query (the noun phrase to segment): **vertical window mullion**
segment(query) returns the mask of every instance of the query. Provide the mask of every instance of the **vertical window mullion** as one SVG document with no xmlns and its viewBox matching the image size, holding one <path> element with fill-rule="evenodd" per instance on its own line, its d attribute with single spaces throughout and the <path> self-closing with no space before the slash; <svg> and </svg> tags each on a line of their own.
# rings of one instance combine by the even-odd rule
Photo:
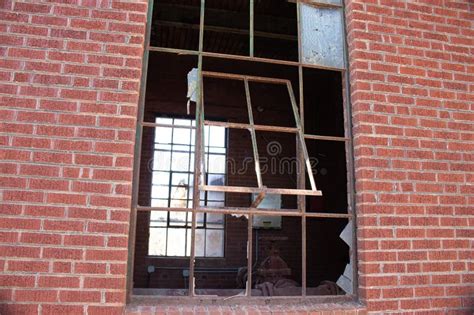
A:
<svg viewBox="0 0 474 315">
<path fill-rule="evenodd" d="M 203 56 L 202 56 L 204 40 L 204 27 L 205 5 L 205 0 L 201 0 L 200 7 L 199 41 L 198 64 L 198 91 L 196 107 L 196 127 L 195 156 L 193 186 L 193 199 L 192 216 L 191 239 L 191 247 L 189 271 L 189 296 L 195 296 L 194 288 L 195 246 L 196 211 L 196 208 L 199 207 L 200 194 L 199 185 L 199 171 L 201 167 L 200 162 L 201 157 L 197 154 L 201 149 L 198 150 L 198 145 L 201 146 L 202 134 L 201 135 L 202 125 L 201 112 L 203 105 L 203 91 L 202 64 Z"/>
<path fill-rule="evenodd" d="M 253 215 L 249 213 L 248 218 L 248 223 L 247 230 L 248 234 L 247 238 L 247 276 L 246 293 L 247 297 L 251 297 L 252 283 L 252 279 L 253 257 Z"/>
<path fill-rule="evenodd" d="M 304 86 L 302 61 L 302 48 L 301 35 L 302 31 L 301 26 L 300 2 L 298 0 L 296 4 L 297 16 L 298 56 L 298 72 L 299 94 L 299 102 L 300 126 L 303 136 L 305 132 L 305 124 L 304 116 L 305 118 L 304 105 Z M 302 213 L 301 222 L 301 234 L 302 240 L 301 249 L 302 253 L 301 257 L 302 277 L 302 295 L 304 298 L 307 294 L 307 267 L 306 263 L 307 257 L 307 241 L 306 218 L 305 214 L 306 210 L 306 196 L 297 196 L 298 210 Z M 301 139 L 297 143 L 297 163 L 299 171 L 298 175 L 297 184 L 297 189 L 306 189 L 306 184 L 305 167 L 303 166 L 305 162 L 305 157 L 301 147 L 306 143 L 301 143 Z"/>
<path fill-rule="evenodd" d="M 254 57 L 254 0 L 250 0 L 249 15 L 249 53 L 250 57 Z"/>
</svg>

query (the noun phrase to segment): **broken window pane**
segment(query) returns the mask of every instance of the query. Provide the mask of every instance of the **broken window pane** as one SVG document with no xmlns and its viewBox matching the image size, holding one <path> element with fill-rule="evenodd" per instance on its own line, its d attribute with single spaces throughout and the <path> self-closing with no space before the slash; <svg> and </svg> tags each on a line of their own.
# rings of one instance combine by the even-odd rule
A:
<svg viewBox="0 0 474 315">
<path fill-rule="evenodd" d="M 248 235 L 247 233 L 248 221 L 245 216 L 233 215 L 226 215 L 211 213 L 206 213 L 208 228 L 200 230 L 206 232 L 198 238 L 196 236 L 196 249 L 204 246 L 205 257 L 214 257 L 211 259 L 200 257 L 196 257 L 195 270 L 195 293 L 198 295 L 207 295 L 230 296 L 242 293 L 245 289 L 246 283 L 247 253 L 247 243 Z M 224 237 L 224 219 L 226 223 L 226 237 Z M 208 222 L 214 222 L 211 229 Z"/>
<path fill-rule="evenodd" d="M 176 5 L 174 0 L 161 0 L 159 1 L 154 1 L 154 5 L 151 32 L 151 45 L 154 46 L 180 49 L 193 50 L 197 51 L 199 46 L 199 33 L 200 11 L 200 1 L 190 1 L 185 5 Z"/>
<path fill-rule="evenodd" d="M 150 51 L 148 61 L 147 89 L 145 95 L 145 106 L 144 121 L 149 122 L 163 124 L 173 124 L 173 117 L 187 117 L 187 103 L 188 99 L 187 94 L 188 88 L 187 75 L 193 68 L 197 68 L 198 60 L 197 56 L 170 54 L 154 51 Z M 193 112 L 195 108 L 194 102 L 191 102 L 190 109 Z M 162 113 L 167 115 L 165 116 L 157 118 L 157 113 Z"/>
<path fill-rule="evenodd" d="M 296 4 L 286 0 L 261 0 L 255 2 L 255 9 L 254 26 L 255 34 L 254 39 L 255 51 L 254 55 L 258 57 L 285 60 L 298 61 L 297 14 Z"/>
<path fill-rule="evenodd" d="M 345 142 L 341 141 L 338 142 L 334 141 L 312 140 L 308 139 L 306 142 L 315 180 L 318 189 L 322 191 L 322 196 L 306 196 L 306 212 L 313 212 L 336 213 L 348 213 L 348 202 L 347 171 L 347 167 L 345 147 Z"/>
<path fill-rule="evenodd" d="M 344 112 L 342 86 L 342 77 L 341 73 L 333 71 L 316 69 L 304 68 L 303 73 L 304 99 L 304 114 L 305 124 L 304 124 L 306 134 L 344 137 Z M 319 88 L 311 88 L 316 86 Z"/>
<path fill-rule="evenodd" d="M 248 123 L 247 106 L 244 88 L 244 86 L 241 82 L 233 80 L 225 80 L 209 77 L 203 77 L 204 85 L 203 91 L 204 101 L 204 115 L 206 120 L 216 120 L 216 119 L 240 123 Z M 206 71 L 212 71 L 216 70 L 213 66 L 214 59 L 205 58 L 203 68 Z M 208 141 L 209 133 L 205 131 L 205 141 Z M 225 110 L 221 107 L 225 104 Z M 213 145 L 211 142 L 211 146 L 219 146 L 217 145 Z"/>
<path fill-rule="evenodd" d="M 307 295 L 342 295 L 346 294 L 346 290 L 352 292 L 352 266 L 349 259 L 350 247 L 345 241 L 352 242 L 352 229 L 350 225 L 343 235 L 340 234 L 346 227 L 348 223 L 348 219 L 318 218 L 307 218 L 307 260 L 306 264 L 312 268 L 307 268 Z"/>
<path fill-rule="evenodd" d="M 283 84 L 270 84 L 266 83 L 250 82 L 249 84 L 254 122 L 257 125 L 267 125 L 285 127 L 296 127 L 292 106 L 287 86 Z"/>
<path fill-rule="evenodd" d="M 297 217 L 268 216 L 264 218 L 265 223 L 261 225 L 257 223 L 260 220 L 254 217 L 253 242 L 254 253 L 253 255 L 254 275 L 253 277 L 252 296 L 301 296 L 302 275 L 301 218 Z"/>
<path fill-rule="evenodd" d="M 301 39 L 303 63 L 325 66 L 335 68 L 344 68 L 343 47 L 343 18 L 341 9 L 317 7 L 301 3 L 300 8 L 300 16 L 302 37 Z"/>
<path fill-rule="evenodd" d="M 242 1 L 206 1 L 205 7 L 204 34 L 204 51 L 209 52 L 223 53 L 233 55 L 249 55 L 249 41 L 250 37 L 249 30 L 249 0 Z"/>
</svg>

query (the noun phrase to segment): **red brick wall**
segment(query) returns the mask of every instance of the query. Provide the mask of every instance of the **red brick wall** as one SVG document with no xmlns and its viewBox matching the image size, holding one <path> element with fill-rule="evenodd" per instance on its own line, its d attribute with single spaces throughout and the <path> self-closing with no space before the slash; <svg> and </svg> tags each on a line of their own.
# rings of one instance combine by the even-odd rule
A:
<svg viewBox="0 0 474 315">
<path fill-rule="evenodd" d="M 45 1 L 7 1 L 0 1 L 0 141 L 1 145 L 0 248 L 0 314 L 102 314 L 106 311 L 120 313 L 124 305 L 128 231 L 135 125 L 142 60 L 142 52 L 147 8 L 146 1 L 73 0 Z"/>
<path fill-rule="evenodd" d="M 137 1 L 87 0 L 15 1 L 7 0 L 0 3 L 0 119 L 1 169 L 0 271 L 0 314 L 105 313 L 105 307 L 112 313 L 121 314 L 124 303 L 125 275 L 135 118 L 138 95 L 146 5 Z M 420 0 L 416 1 L 346 0 L 349 38 L 358 222 L 360 290 L 361 300 L 370 312 L 421 313 L 439 314 L 452 313 L 469 314 L 473 307 L 473 181 L 473 46 L 473 6 L 470 0 Z M 364 308 L 351 305 L 307 306 L 287 307 L 293 311 L 313 309 L 328 314 L 334 309 L 343 309 L 348 313 L 363 312 Z M 267 307 L 212 308 L 222 312 L 271 312 Z M 132 305 L 128 311 L 152 312 L 159 308 Z"/>
<path fill-rule="evenodd" d="M 361 298 L 369 310 L 376 313 L 396 311 L 437 314 L 453 313 L 470 314 L 474 307 L 473 249 L 474 203 L 474 94 L 473 35 L 474 7 L 472 1 L 427 0 L 411 1 L 353 1 L 347 1 L 348 38 L 350 57 L 358 223 L 358 250 Z"/>
</svg>

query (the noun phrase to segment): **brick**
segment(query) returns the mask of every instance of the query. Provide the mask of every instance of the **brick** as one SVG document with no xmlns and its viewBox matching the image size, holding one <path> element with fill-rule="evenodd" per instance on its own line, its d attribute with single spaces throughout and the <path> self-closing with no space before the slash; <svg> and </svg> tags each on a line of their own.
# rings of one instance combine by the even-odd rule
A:
<svg viewBox="0 0 474 315">
<path fill-rule="evenodd" d="M 102 45 L 98 43 L 85 42 L 79 41 L 69 41 L 67 44 L 67 49 L 70 50 L 76 51 L 80 51 L 84 52 L 85 51 L 96 52 L 100 52 L 102 48 Z"/>
<path fill-rule="evenodd" d="M 119 306 L 89 306 L 88 309 L 88 314 L 97 314 L 95 315 L 108 314 L 120 313 L 123 311 L 123 307 Z"/>
<path fill-rule="evenodd" d="M 5 275 L 0 275 L 0 283 L 2 283 L 2 286 L 7 287 L 7 286 L 16 287 L 33 287 L 35 282 L 35 277 L 33 276 L 10 275 L 3 274 Z"/>
<path fill-rule="evenodd" d="M 59 111 L 69 111 L 73 112 L 77 110 L 77 106 L 75 102 L 64 101 L 60 100 L 41 100 L 40 103 L 40 108 L 44 110 Z"/>
<path fill-rule="evenodd" d="M 64 239 L 64 245 L 73 246 L 82 246 L 80 247 L 89 246 L 104 246 L 105 242 L 104 237 L 100 236 L 88 235 L 66 235 Z"/>
<path fill-rule="evenodd" d="M 51 141 L 50 139 L 38 138 L 34 138 L 28 137 L 30 138 L 22 137 L 16 137 L 14 138 L 13 139 L 13 145 L 18 147 L 22 147 L 39 148 L 47 149 L 51 148 Z"/>
<path fill-rule="evenodd" d="M 75 28 L 86 29 L 97 30 L 101 30 L 105 29 L 107 24 L 105 21 L 95 20 L 90 20 L 84 19 L 73 18 L 70 22 L 71 27 Z"/>
<path fill-rule="evenodd" d="M 80 125 L 91 126 L 95 125 L 96 119 L 96 117 L 87 115 L 66 114 L 63 114 L 59 115 L 59 123 L 63 124 L 72 125 Z"/>
<path fill-rule="evenodd" d="M 128 229 L 127 225 L 126 224 L 116 223 L 105 223 L 91 222 L 88 226 L 88 231 L 93 232 L 109 233 L 122 234 L 126 234 Z"/>
<path fill-rule="evenodd" d="M 61 236 L 56 234 L 34 233 L 22 233 L 20 239 L 22 242 L 36 244 L 53 244 L 60 245 L 61 243 Z"/>
<path fill-rule="evenodd" d="M 113 289 L 119 287 L 124 287 L 125 283 L 125 278 L 121 277 L 122 278 L 101 277 L 85 277 L 84 282 L 84 287 L 87 288 L 106 288 Z"/>
<path fill-rule="evenodd" d="M 62 6 L 55 6 L 53 11 L 55 15 L 62 16 L 88 16 L 89 14 L 89 10 L 85 8 L 74 7 Z"/>
<path fill-rule="evenodd" d="M 64 38 L 85 40 L 87 37 L 87 32 L 85 31 L 74 30 L 68 29 L 51 29 L 50 33 L 52 37 Z"/>
<path fill-rule="evenodd" d="M 55 259 L 72 259 L 77 260 L 82 258 L 83 254 L 83 250 L 81 249 L 71 249 L 59 247 L 60 248 L 44 248 L 42 257 L 48 259 L 54 258 Z"/>
<path fill-rule="evenodd" d="M 36 304 L 21 304 L 15 303 L 17 304 L 12 304 L 2 303 L 4 304 L 0 304 L 0 310 L 2 313 L 9 314 L 33 314 L 38 312 L 40 307 Z"/>
<path fill-rule="evenodd" d="M 74 218 L 92 219 L 99 220 L 105 220 L 107 216 L 107 211 L 105 210 L 85 208 L 78 208 L 70 207 L 69 210 L 69 217 Z"/>
<path fill-rule="evenodd" d="M 34 152 L 33 155 L 33 161 L 37 162 L 52 163 L 68 164 L 72 163 L 72 155 L 67 153 L 63 153 L 43 152 Z"/>
<path fill-rule="evenodd" d="M 4 191 L 3 194 L 3 199 L 7 201 L 14 201 L 33 202 L 42 202 L 45 195 L 41 192 L 19 191 Z"/>
<path fill-rule="evenodd" d="M 86 182 L 75 181 L 73 184 L 72 190 L 74 191 L 81 192 L 87 192 L 94 193 L 92 192 L 99 193 L 110 193 L 112 189 L 112 185 L 108 183 L 104 183 Z"/>
<path fill-rule="evenodd" d="M 99 291 L 83 291 L 74 290 L 70 291 L 61 291 L 59 294 L 59 298 L 61 302 L 65 302 L 86 303 L 97 303 L 101 301 L 101 292 Z"/>
<path fill-rule="evenodd" d="M 42 306 L 42 311 L 47 314 L 61 314 L 80 315 L 84 314 L 84 306 L 80 305 L 68 305 L 48 304 L 44 304 L 46 305 Z"/>
<path fill-rule="evenodd" d="M 64 43 L 65 42 L 60 39 L 56 39 L 36 38 L 26 38 L 26 43 L 28 46 L 40 48 L 50 48 L 61 49 L 64 47 Z"/>
<path fill-rule="evenodd" d="M 8 271 L 13 271 L 28 272 L 32 273 L 43 272 L 48 272 L 49 268 L 49 262 L 45 261 L 26 261 L 28 260 L 18 261 L 12 260 L 8 262 Z"/>
<path fill-rule="evenodd" d="M 84 229 L 84 223 L 79 221 L 53 220 L 45 220 L 44 223 L 43 229 L 45 230 L 60 231 L 83 231 Z"/>
<path fill-rule="evenodd" d="M 56 290 L 26 290 L 20 289 L 22 290 L 15 290 L 15 300 L 19 302 L 56 302 L 58 293 Z"/>
<path fill-rule="evenodd" d="M 25 257 L 32 258 L 39 257 L 40 252 L 40 248 L 24 246 L 1 246 L 2 251 L 4 257 Z"/>
<path fill-rule="evenodd" d="M 62 17 L 48 16 L 33 15 L 31 20 L 32 24 L 41 24 L 51 26 L 49 25 L 60 26 L 66 26 L 67 24 L 67 19 Z"/>
<path fill-rule="evenodd" d="M 60 288 L 74 288 L 79 287 L 79 278 L 77 277 L 59 276 L 40 276 L 38 280 L 39 287 Z"/>
<path fill-rule="evenodd" d="M 39 165 L 28 165 L 24 164 L 20 166 L 20 174 L 25 175 L 32 175 L 39 176 L 54 177 L 58 176 L 60 171 L 59 167 L 55 166 Z"/>
<path fill-rule="evenodd" d="M 64 180 L 57 180 L 37 179 L 31 179 L 30 182 L 30 188 L 40 190 L 53 190 L 68 191 L 69 189 L 69 182 Z"/>
<path fill-rule="evenodd" d="M 97 92 L 96 91 L 80 90 L 62 89 L 60 93 L 60 96 L 66 98 L 66 99 L 87 100 L 96 100 L 97 96 Z"/>
<path fill-rule="evenodd" d="M 45 59 L 46 54 L 44 51 L 38 50 L 34 50 L 22 48 L 10 48 L 8 52 L 8 56 L 11 57 L 23 58 L 32 59 Z"/>
</svg>

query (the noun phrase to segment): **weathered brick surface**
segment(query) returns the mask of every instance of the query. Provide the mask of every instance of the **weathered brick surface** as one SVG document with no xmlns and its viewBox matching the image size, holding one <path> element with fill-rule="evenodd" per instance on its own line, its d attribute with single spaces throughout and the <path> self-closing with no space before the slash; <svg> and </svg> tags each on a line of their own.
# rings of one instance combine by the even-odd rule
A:
<svg viewBox="0 0 474 315">
<path fill-rule="evenodd" d="M 61 1 L 7 1 L 0 1 L 0 137 L 1 141 L 0 192 L 1 213 L 0 226 L 0 314 L 92 314 L 121 313 L 125 302 L 125 274 L 127 258 L 128 216 L 130 207 L 131 183 L 136 112 L 138 98 L 147 1 L 83 0 Z"/>
<path fill-rule="evenodd" d="M 474 306 L 473 264 L 474 206 L 473 186 L 474 173 L 474 80 L 473 1 L 422 0 L 416 1 L 353 1 L 346 1 L 351 76 L 358 224 L 358 249 L 361 299 L 372 313 L 417 313 L 442 314 L 446 313 L 469 314 Z"/>
<path fill-rule="evenodd" d="M 117 213 L 129 211 L 135 122 L 147 1 L 103 0 L 37 1 L 4 0 L 0 4 L 0 187 L 0 314 L 119 314 L 123 312 L 128 225 Z M 407 1 L 377 0 L 346 0 L 353 113 L 358 224 L 358 251 L 361 301 L 371 313 L 468 314 L 472 311 L 474 290 L 473 280 L 474 128 L 473 3 L 468 0 L 429 0 Z M 314 308 L 316 314 L 350 314 L 366 312 L 363 307 L 334 305 L 278 308 L 262 307 L 217 307 L 209 308 L 155 307 L 130 305 L 129 314 L 152 314 L 165 312 L 262 313 L 307 312 Z"/>
</svg>

